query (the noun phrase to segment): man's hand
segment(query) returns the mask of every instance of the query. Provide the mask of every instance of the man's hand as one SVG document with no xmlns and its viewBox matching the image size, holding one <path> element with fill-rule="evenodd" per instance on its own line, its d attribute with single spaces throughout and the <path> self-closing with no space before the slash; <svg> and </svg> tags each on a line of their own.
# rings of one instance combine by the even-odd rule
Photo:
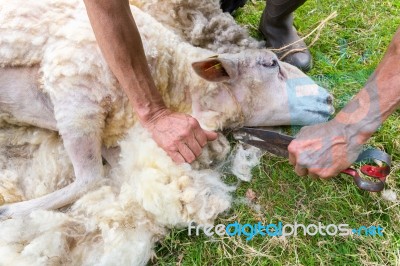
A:
<svg viewBox="0 0 400 266">
<path fill-rule="evenodd" d="M 357 137 L 357 134 L 346 132 L 346 127 L 342 124 L 332 119 L 332 121 L 322 124 L 302 128 L 295 140 L 291 142 L 288 148 L 289 152 L 289 160 L 291 164 L 295 166 L 295 172 L 300 176 L 308 175 L 312 177 L 328 178 L 336 176 L 343 170 L 349 167 L 357 158 L 362 149 L 361 139 Z"/>
<path fill-rule="evenodd" d="M 355 161 L 362 148 L 362 146 L 386 119 L 391 114 L 400 106 L 400 68 L 398 68 L 398 63 L 400 59 L 400 28 L 396 33 L 385 55 L 374 74 L 370 77 L 364 88 L 338 113 L 334 119 L 324 124 L 303 128 L 298 135 L 296 139 L 292 141 L 288 148 L 289 152 L 289 159 L 297 174 L 302 176 L 308 174 L 313 177 L 329 178 L 337 175 L 340 171 L 345 169 Z"/>
<path fill-rule="evenodd" d="M 217 139 L 217 133 L 208 131 L 202 129 L 196 119 L 186 114 L 174 112 L 167 109 L 164 109 L 151 118 L 150 120 L 143 123 L 146 128 L 151 132 L 153 138 L 160 147 L 165 150 L 170 157 L 177 163 L 192 162 L 201 154 L 203 148 L 207 143 L 207 141 L 212 141 Z"/>
</svg>

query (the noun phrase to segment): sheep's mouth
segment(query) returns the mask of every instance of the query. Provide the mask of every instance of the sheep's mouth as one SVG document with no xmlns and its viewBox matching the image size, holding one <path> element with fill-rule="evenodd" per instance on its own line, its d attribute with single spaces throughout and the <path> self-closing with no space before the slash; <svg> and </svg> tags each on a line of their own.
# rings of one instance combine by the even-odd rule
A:
<svg viewBox="0 0 400 266">
<path fill-rule="evenodd" d="M 333 114 L 334 111 L 329 111 L 313 110 L 306 110 L 306 111 L 311 113 L 320 115 L 321 116 L 328 117 Z"/>
<path fill-rule="evenodd" d="M 282 70 L 281 66 L 279 64 L 278 67 L 279 68 L 278 71 L 278 76 L 280 80 L 285 80 L 287 78 L 285 74 Z"/>
</svg>

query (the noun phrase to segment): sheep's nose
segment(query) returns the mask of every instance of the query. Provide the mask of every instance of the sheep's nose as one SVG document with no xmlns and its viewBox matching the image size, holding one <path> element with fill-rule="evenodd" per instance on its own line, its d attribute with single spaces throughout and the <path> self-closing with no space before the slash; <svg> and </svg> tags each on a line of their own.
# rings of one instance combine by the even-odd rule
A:
<svg viewBox="0 0 400 266">
<path fill-rule="evenodd" d="M 328 95 L 327 99 L 326 97 L 326 102 L 328 105 L 332 105 L 333 103 L 334 98 L 333 97 L 332 95 Z"/>
</svg>

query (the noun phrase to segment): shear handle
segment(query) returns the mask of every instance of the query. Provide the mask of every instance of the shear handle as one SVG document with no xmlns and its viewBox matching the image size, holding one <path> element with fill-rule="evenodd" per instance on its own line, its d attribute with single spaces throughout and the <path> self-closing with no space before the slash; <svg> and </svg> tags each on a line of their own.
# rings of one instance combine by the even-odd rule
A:
<svg viewBox="0 0 400 266">
<path fill-rule="evenodd" d="M 379 192 L 383 190 L 384 188 L 385 182 L 379 179 L 378 178 L 378 182 L 371 181 L 366 179 L 362 178 L 356 170 L 352 168 L 348 168 L 340 172 L 351 176 L 352 176 L 355 183 L 360 189 L 371 192 Z"/>
<path fill-rule="evenodd" d="M 375 149 L 370 149 L 362 152 L 357 159 L 356 162 L 361 162 L 369 160 L 378 160 L 387 165 L 383 166 L 379 166 L 363 165 L 361 168 L 361 172 L 366 175 L 377 179 L 377 182 L 367 180 L 361 177 L 357 170 L 349 168 L 341 172 L 353 177 L 355 183 L 360 189 L 372 192 L 378 192 L 383 190 L 385 183 L 387 175 L 389 175 L 390 171 L 391 159 L 389 155 L 379 150 Z"/>
</svg>

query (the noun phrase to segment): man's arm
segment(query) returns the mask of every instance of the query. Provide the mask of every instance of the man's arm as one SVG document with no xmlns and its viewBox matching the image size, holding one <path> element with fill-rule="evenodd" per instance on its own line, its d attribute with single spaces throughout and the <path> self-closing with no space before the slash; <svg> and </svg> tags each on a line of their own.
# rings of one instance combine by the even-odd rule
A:
<svg viewBox="0 0 400 266">
<path fill-rule="evenodd" d="M 151 132 L 154 139 L 171 157 L 176 162 L 192 162 L 201 152 L 202 147 L 206 145 L 207 141 L 216 139 L 217 133 L 202 130 L 196 119 L 187 115 L 170 111 L 165 105 L 162 98 L 155 85 L 150 73 L 139 33 L 130 9 L 128 0 L 84 0 L 90 21 L 100 48 L 110 68 L 118 80 L 128 97 L 142 124 Z"/>
<path fill-rule="evenodd" d="M 309 174 L 311 176 L 316 177 L 327 178 L 335 176 L 342 170 L 350 166 L 357 158 L 361 150 L 363 145 L 386 119 L 391 114 L 400 106 L 400 70 L 399 66 L 400 58 L 400 29 L 398 29 L 384 57 L 378 67 L 365 86 L 336 116 L 334 119 L 326 123 L 309 127 L 304 127 L 288 147 L 290 163 L 295 166 L 296 173 L 301 176 Z"/>
</svg>

